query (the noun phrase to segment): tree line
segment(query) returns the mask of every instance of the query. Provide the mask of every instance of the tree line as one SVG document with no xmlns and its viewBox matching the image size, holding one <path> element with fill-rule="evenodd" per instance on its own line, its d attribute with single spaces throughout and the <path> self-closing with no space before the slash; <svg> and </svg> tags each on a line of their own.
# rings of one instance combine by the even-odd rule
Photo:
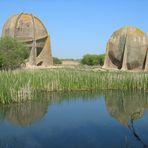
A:
<svg viewBox="0 0 148 148">
<path fill-rule="evenodd" d="M 21 42 L 14 38 L 6 37 L 4 38 L 0 38 L 0 69 L 6 70 L 20 68 L 21 66 L 22 65 L 26 63 L 26 59 L 28 59 L 30 51 L 26 44 Z M 95 65 L 100 65 L 102 66 L 104 62 L 105 54 L 97 55 L 96 55 L 87 54 L 83 56 L 83 57 L 80 61 L 81 64 L 92 66 Z M 53 57 L 53 61 L 54 65 L 57 65 L 62 64 L 62 60 L 56 57 Z"/>
</svg>

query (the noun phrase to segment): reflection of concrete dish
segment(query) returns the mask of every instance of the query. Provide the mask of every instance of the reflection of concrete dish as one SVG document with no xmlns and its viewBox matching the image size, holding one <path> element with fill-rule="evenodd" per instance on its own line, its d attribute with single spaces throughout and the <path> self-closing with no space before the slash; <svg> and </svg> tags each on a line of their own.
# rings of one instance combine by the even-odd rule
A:
<svg viewBox="0 0 148 148">
<path fill-rule="evenodd" d="M 91 93 L 86 91 L 86 92 L 62 93 L 63 92 L 49 93 L 41 93 L 41 92 L 36 94 L 36 97 L 42 99 L 42 101 L 34 101 L 21 103 L 17 104 L 3 105 L 0 106 L 0 120 L 4 120 L 5 119 L 9 121 L 9 122 L 22 127 L 26 127 L 31 125 L 31 124 L 35 123 L 43 118 L 44 115 L 46 114 L 48 107 L 49 106 L 55 103 L 58 104 L 66 100 L 66 101 L 78 99 L 82 99 L 87 100 L 92 98 L 96 99 L 96 97 L 95 96 L 99 94 L 95 93 Z"/>
<path fill-rule="evenodd" d="M 12 37 L 16 38 L 21 41 L 27 44 L 30 49 L 31 50 L 28 64 L 31 65 L 41 65 L 48 66 L 53 64 L 52 56 L 51 54 L 50 39 L 48 33 L 46 29 L 40 20 L 36 17 L 29 14 L 20 13 L 22 14 L 15 15 L 9 18 L 7 22 L 5 23 L 2 36 L 5 37 Z"/>
<path fill-rule="evenodd" d="M 119 121 L 121 123 L 126 126 L 127 126 L 131 119 L 134 120 L 136 120 L 142 118 L 144 114 L 144 111 L 148 108 L 146 108 L 148 103 L 148 99 L 147 99 L 146 95 L 143 94 L 139 92 L 134 93 L 130 92 L 131 93 L 123 92 L 108 92 L 105 99 L 106 104 L 108 111 L 112 117 L 113 117 Z"/>
<path fill-rule="evenodd" d="M 18 125 L 22 127 L 26 127 L 30 126 L 34 123 L 42 119 L 46 112 L 47 112 L 48 104 L 46 101 L 39 102 L 35 101 L 37 102 L 29 102 L 17 104 L 13 104 L 2 109 L 5 109 L 5 118 L 10 122 L 16 125 Z"/>
<path fill-rule="evenodd" d="M 119 92 L 115 91 L 116 92 L 108 92 L 105 98 L 106 105 L 109 113 L 110 113 L 110 115 L 116 119 L 122 124 L 129 128 L 129 129 L 133 135 L 136 139 L 138 141 L 143 145 L 143 148 L 148 148 L 148 146 L 138 134 L 135 129 L 134 126 L 134 121 L 139 119 L 143 117 L 145 111 L 148 107 L 148 101 L 147 94 L 144 94 L 140 92 L 138 93 L 137 91 L 136 93 L 134 92 L 132 93 L 131 91 L 130 93 L 126 92 L 124 93 L 123 91 Z"/>
</svg>

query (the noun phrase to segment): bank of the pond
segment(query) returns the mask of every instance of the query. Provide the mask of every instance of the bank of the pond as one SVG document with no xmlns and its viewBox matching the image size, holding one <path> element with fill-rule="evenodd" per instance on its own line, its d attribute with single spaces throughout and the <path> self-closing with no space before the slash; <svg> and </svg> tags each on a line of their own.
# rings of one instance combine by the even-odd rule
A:
<svg viewBox="0 0 148 148">
<path fill-rule="evenodd" d="M 148 91 L 148 74 L 146 73 L 116 72 L 98 72 L 73 69 L 49 69 L 51 70 L 45 69 L 47 70 L 30 70 L 10 71 L 8 72 L 4 71 L 0 72 L 0 103 L 6 104 L 7 103 L 16 102 L 20 102 L 33 99 L 34 98 L 37 91 L 51 92 L 54 91 L 65 91 L 90 90 L 115 89 L 126 90 L 137 90 L 135 89 Z"/>
</svg>

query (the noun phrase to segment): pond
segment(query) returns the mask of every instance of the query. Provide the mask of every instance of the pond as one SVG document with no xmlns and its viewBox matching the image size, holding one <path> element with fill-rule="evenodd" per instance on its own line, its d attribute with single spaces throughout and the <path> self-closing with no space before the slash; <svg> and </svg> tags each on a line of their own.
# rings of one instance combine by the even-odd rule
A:
<svg viewBox="0 0 148 148">
<path fill-rule="evenodd" d="M 0 147 L 15 148 L 22 148 L 20 147 L 29 148 L 39 148 L 43 147 L 52 148 L 144 148 L 148 147 L 148 94 L 143 92 L 111 91 L 91 92 L 87 92 L 60 93 L 44 94 L 40 94 L 35 97 L 37 97 L 36 101 L 32 101 L 19 104 L 15 104 L 0 106 Z"/>
</svg>

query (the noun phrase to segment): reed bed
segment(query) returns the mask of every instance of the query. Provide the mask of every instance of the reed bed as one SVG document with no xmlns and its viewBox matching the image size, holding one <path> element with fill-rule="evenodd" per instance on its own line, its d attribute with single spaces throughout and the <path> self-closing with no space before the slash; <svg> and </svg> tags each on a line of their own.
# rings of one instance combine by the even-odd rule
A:
<svg viewBox="0 0 148 148">
<path fill-rule="evenodd" d="M 63 91 L 68 92 L 72 91 L 89 90 L 107 90 L 109 89 L 114 90 L 112 89 L 121 90 L 141 90 L 148 91 L 148 74 L 146 73 L 142 73 L 120 72 L 98 72 L 73 69 L 49 69 L 51 70 L 45 69 L 47 70 L 31 70 L 5 71 L 1 71 L 0 74 L 0 103 L 6 104 L 14 102 L 22 102 L 28 100 L 34 99 L 36 94 L 36 92 L 44 92 Z"/>
</svg>

